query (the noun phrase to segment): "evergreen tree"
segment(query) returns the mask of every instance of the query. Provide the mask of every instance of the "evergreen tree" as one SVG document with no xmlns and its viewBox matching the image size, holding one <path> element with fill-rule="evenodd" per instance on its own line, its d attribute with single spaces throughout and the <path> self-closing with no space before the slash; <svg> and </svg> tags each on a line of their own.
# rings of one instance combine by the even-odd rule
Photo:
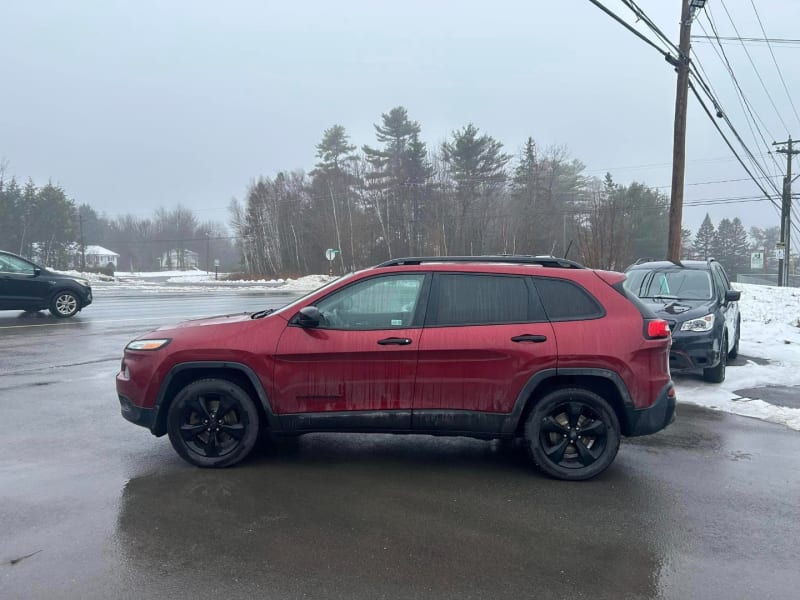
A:
<svg viewBox="0 0 800 600">
<path fill-rule="evenodd" d="M 702 223 L 695 236 L 694 242 L 692 247 L 695 257 L 699 259 L 705 260 L 713 255 L 713 244 L 715 237 L 715 229 L 708 213 L 707 213 Z"/>
<path fill-rule="evenodd" d="M 492 204 L 498 192 L 503 190 L 507 176 L 505 167 L 512 157 L 502 151 L 503 144 L 486 134 L 480 134 L 479 129 L 470 123 L 462 129 L 453 132 L 452 140 L 442 145 L 442 156 L 455 187 L 456 228 L 454 232 L 455 243 L 458 251 L 467 254 L 482 253 L 486 250 L 483 246 L 491 213 Z"/>
<path fill-rule="evenodd" d="M 314 232 L 310 240 L 313 244 L 307 249 L 319 256 L 328 247 L 336 247 L 340 251 L 338 255 L 341 271 L 346 272 L 348 266 L 353 266 L 362 262 L 356 255 L 353 208 L 354 196 L 353 186 L 355 182 L 353 171 L 355 145 L 350 144 L 348 136 L 343 126 L 337 124 L 324 131 L 322 140 L 317 146 L 317 156 L 320 160 L 312 173 L 312 201 L 319 215 L 327 215 L 326 219 L 317 219 L 313 226 Z"/>
<path fill-rule="evenodd" d="M 735 259 L 733 244 L 733 223 L 727 218 L 723 218 L 720 222 L 714 235 L 711 246 L 712 250 L 712 255 L 728 272 L 732 272 Z"/>
<path fill-rule="evenodd" d="M 383 114 L 381 124 L 375 124 L 376 139 L 383 144 L 383 148 L 373 148 L 367 145 L 362 148 L 369 167 L 365 174 L 365 184 L 362 199 L 369 207 L 381 230 L 381 238 L 388 254 L 392 256 L 394 252 L 409 253 L 419 240 L 419 228 L 420 206 L 426 203 L 421 197 L 427 191 L 431 170 L 427 160 L 426 146 L 419 138 L 421 128 L 418 122 L 410 120 L 406 108 L 398 106 Z"/>
<path fill-rule="evenodd" d="M 731 249 L 732 253 L 731 260 L 731 269 L 728 275 L 732 277 L 738 274 L 748 272 L 750 264 L 749 257 L 749 246 L 747 233 L 739 218 L 737 217 L 732 220 L 731 235 Z"/>
</svg>

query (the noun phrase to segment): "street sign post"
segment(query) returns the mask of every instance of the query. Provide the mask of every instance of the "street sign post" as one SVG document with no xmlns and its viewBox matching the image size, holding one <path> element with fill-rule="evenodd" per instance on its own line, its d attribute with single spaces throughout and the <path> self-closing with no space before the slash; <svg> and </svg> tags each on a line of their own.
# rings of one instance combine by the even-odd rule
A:
<svg viewBox="0 0 800 600">
<path fill-rule="evenodd" d="M 215 280 L 219 279 L 218 278 L 218 269 L 220 265 L 220 263 L 219 259 L 215 259 L 214 261 L 215 273 Z"/>
<path fill-rule="evenodd" d="M 325 251 L 325 257 L 329 262 L 329 276 L 333 276 L 333 262 L 336 257 L 336 255 L 340 253 L 341 250 L 330 248 Z"/>
</svg>

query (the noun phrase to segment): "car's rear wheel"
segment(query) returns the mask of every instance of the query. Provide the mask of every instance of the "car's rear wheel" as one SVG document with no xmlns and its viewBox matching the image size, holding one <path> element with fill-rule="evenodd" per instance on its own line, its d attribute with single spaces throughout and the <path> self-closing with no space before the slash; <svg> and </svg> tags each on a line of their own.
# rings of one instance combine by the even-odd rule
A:
<svg viewBox="0 0 800 600">
<path fill-rule="evenodd" d="M 581 388 L 562 388 L 549 393 L 536 403 L 526 422 L 525 437 L 529 453 L 538 467 L 547 474 L 555 478 L 565 480 L 585 480 L 599 475 L 612 463 L 618 451 L 620 440 L 620 427 L 616 414 L 607 401 L 594 392 Z"/>
<path fill-rule="evenodd" d="M 202 379 L 189 384 L 179 392 L 170 406 L 167 417 L 167 428 L 170 440 L 177 453 L 189 463 L 202 467 L 226 467 L 237 463 L 246 457 L 255 446 L 259 431 L 259 413 L 250 395 L 241 387 L 229 381 L 221 379 Z"/>
<path fill-rule="evenodd" d="M 719 361 L 716 366 L 703 370 L 703 379 L 712 383 L 722 383 L 725 379 L 727 359 L 728 355 L 727 346 L 727 339 L 724 333 L 720 342 Z"/>
<path fill-rule="evenodd" d="M 52 315 L 58 318 L 68 318 L 73 316 L 79 311 L 81 306 L 80 301 L 76 294 L 67 290 L 61 291 L 54 295 L 51 301 L 49 309 Z"/>
</svg>

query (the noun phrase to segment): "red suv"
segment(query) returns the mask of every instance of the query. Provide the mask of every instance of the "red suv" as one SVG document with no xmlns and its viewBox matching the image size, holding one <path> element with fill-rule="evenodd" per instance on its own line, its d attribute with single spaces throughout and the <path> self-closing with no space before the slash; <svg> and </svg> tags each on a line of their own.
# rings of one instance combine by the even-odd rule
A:
<svg viewBox="0 0 800 600">
<path fill-rule="evenodd" d="M 434 434 L 506 439 L 522 438 L 533 460 L 547 475 L 566 480 L 588 479 L 604 471 L 616 457 L 621 437 L 657 433 L 673 420 L 676 398 L 668 367 L 670 329 L 623 286 L 624 274 L 586 269 L 577 263 L 552 257 L 488 256 L 396 259 L 341 278 L 280 309 L 195 320 L 151 332 L 127 344 L 116 383 L 123 416 L 159 436 L 166 434 L 180 456 L 198 467 L 226 467 L 247 457 L 261 432 L 281 436 L 324 431 Z"/>
</svg>

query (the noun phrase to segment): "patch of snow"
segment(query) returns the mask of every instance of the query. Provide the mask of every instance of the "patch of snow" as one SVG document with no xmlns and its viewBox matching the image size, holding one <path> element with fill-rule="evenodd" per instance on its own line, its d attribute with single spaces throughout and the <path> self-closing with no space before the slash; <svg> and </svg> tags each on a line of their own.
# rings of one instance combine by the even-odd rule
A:
<svg viewBox="0 0 800 600">
<path fill-rule="evenodd" d="M 791 386 L 800 385 L 800 329 L 797 325 L 800 320 L 800 289 L 748 284 L 734 284 L 742 293 L 739 305 L 742 318 L 742 328 L 739 352 L 741 357 L 766 360 L 768 364 L 758 364 L 757 360 L 748 360 L 745 365 L 728 367 L 725 381 L 720 384 L 705 383 L 698 376 L 686 375 L 675 375 L 679 403 L 687 403 L 782 424 L 800 432 L 800 409 L 777 406 L 757 399 L 746 398 L 736 394 L 736 390 L 774 385 Z"/>
</svg>

